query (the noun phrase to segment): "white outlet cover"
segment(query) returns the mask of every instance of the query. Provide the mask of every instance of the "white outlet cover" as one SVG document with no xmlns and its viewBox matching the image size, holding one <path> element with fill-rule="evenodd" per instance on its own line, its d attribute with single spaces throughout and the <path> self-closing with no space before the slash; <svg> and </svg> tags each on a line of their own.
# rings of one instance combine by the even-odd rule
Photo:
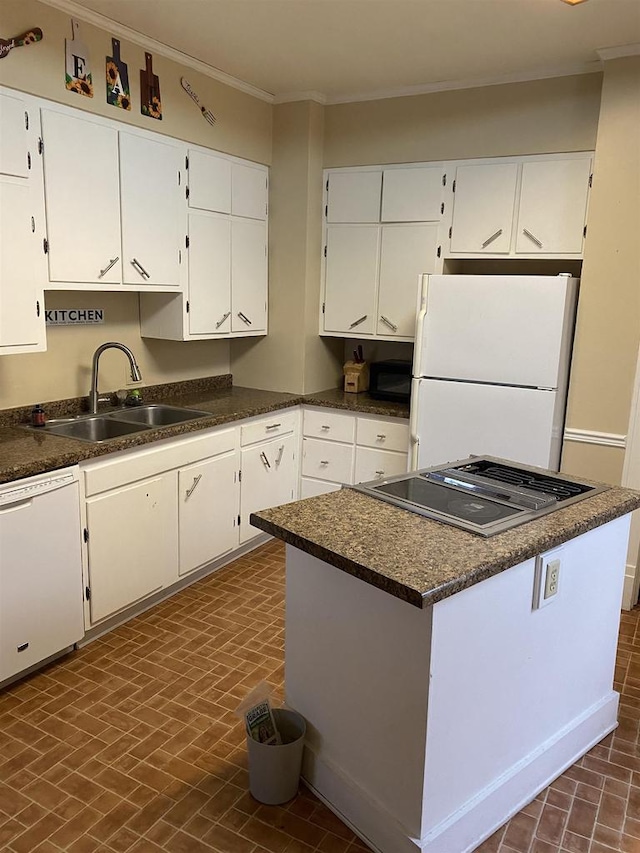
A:
<svg viewBox="0 0 640 853">
<path fill-rule="evenodd" d="M 540 555 L 536 558 L 534 575 L 533 610 L 540 609 L 547 606 L 558 599 L 561 587 L 562 563 L 562 548 L 557 548 Z M 546 575 L 549 565 L 557 561 L 559 565 L 557 587 L 557 591 L 552 595 L 547 598 L 544 597 L 546 582 Z"/>
</svg>

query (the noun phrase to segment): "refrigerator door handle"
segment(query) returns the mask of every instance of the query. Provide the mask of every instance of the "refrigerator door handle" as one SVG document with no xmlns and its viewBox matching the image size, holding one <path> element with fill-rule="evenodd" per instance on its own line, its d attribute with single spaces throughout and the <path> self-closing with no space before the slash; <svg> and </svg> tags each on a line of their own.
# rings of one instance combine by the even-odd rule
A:
<svg viewBox="0 0 640 853">
<path fill-rule="evenodd" d="M 410 421 L 410 437 L 409 460 L 408 471 L 416 470 L 418 466 L 419 446 L 420 440 L 418 432 L 419 410 L 419 393 L 420 379 L 413 378 L 411 382 Z"/>
<path fill-rule="evenodd" d="M 428 282 L 429 278 L 428 274 L 422 273 L 418 275 L 418 307 L 414 343 L 413 373 L 414 377 L 420 375 L 420 354 L 422 350 L 423 342 L 423 332 L 424 322 L 427 311 L 427 300 Z"/>
</svg>

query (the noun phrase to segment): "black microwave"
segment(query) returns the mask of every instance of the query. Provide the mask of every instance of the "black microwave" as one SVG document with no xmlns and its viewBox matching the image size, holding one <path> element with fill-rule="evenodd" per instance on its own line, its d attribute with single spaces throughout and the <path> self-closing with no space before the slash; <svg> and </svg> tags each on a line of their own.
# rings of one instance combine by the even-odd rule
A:
<svg viewBox="0 0 640 853">
<path fill-rule="evenodd" d="M 412 368 L 412 361 L 402 359 L 390 359 L 370 363 L 370 373 L 369 392 L 371 397 L 375 399 L 386 400 L 405 403 L 409 403 L 410 399 Z"/>
</svg>

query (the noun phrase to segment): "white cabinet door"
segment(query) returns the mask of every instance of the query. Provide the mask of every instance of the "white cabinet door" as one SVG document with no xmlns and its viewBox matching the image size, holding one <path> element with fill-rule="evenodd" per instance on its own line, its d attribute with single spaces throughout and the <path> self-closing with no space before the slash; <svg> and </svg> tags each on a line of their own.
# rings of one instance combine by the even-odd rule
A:
<svg viewBox="0 0 640 853">
<path fill-rule="evenodd" d="M 264 220 L 267 216 L 268 178 L 266 168 L 233 162 L 231 176 L 231 213 L 236 216 Z"/>
<path fill-rule="evenodd" d="M 508 253 L 510 248 L 518 171 L 518 163 L 462 165 L 456 169 L 451 247 L 451 252 L 478 253 Z"/>
<path fill-rule="evenodd" d="M 197 150 L 190 149 L 188 153 L 189 163 L 188 173 L 189 177 L 189 207 L 223 213 L 231 213 L 231 161 L 223 157 Z"/>
<path fill-rule="evenodd" d="M 441 200 L 443 189 L 443 172 L 440 166 L 419 166 L 395 169 L 384 169 L 383 176 L 382 208 L 381 221 L 386 222 L 439 221 L 441 217 Z"/>
<path fill-rule="evenodd" d="M 185 236 L 181 229 L 183 200 L 179 184 L 179 176 L 182 157 L 182 150 L 174 144 L 128 133 L 120 132 L 120 171 L 122 206 L 123 281 L 128 284 L 142 285 L 147 284 L 171 286 L 180 284 L 180 252 Z"/>
<path fill-rule="evenodd" d="M 88 562 L 91 621 L 95 623 L 140 600 L 167 585 L 178 578 L 178 518 L 176 472 L 168 473 L 109 491 L 87 500 L 86 505 L 88 537 Z"/>
<path fill-rule="evenodd" d="M 231 271 L 232 311 L 231 326 L 232 332 L 262 333 L 266 331 L 267 287 L 267 258 L 266 225 L 264 221 L 232 218 L 231 223 Z"/>
<path fill-rule="evenodd" d="M 27 138 L 29 115 L 25 101 L 17 95 L 0 93 L 0 174 L 27 178 L 29 173 L 29 158 Z"/>
<path fill-rule="evenodd" d="M 355 337 L 372 334 L 375 327 L 374 319 L 379 258 L 380 225 L 333 225 L 327 227 L 326 244 L 324 331 L 329 332 L 348 332 Z"/>
<path fill-rule="evenodd" d="M 422 273 L 432 273 L 436 255 L 438 228 L 435 224 L 387 225 L 382 226 L 378 308 L 376 323 L 377 334 L 392 337 L 413 337 L 415 332 L 416 313 L 418 296 L 418 276 Z"/>
<path fill-rule="evenodd" d="M 241 454 L 241 467 L 242 471 L 240 513 L 241 517 L 240 538 L 241 544 L 258 535 L 260 531 L 249 524 L 249 514 L 263 509 L 288 503 L 296 498 L 297 469 L 295 455 L 298 438 L 294 433 L 290 435 L 242 449 Z"/>
<path fill-rule="evenodd" d="M 56 282 L 119 283 L 121 279 L 120 209 L 117 130 L 89 119 L 73 117 L 45 109 L 41 111 L 44 142 L 44 165 L 49 261 L 49 280 Z"/>
<path fill-rule="evenodd" d="M 381 189 L 382 183 L 382 169 L 367 171 L 342 171 L 330 173 L 328 177 L 327 208 L 327 223 L 377 223 L 380 219 Z"/>
<path fill-rule="evenodd" d="M 239 485 L 237 476 L 238 466 L 236 453 L 232 453 L 202 461 L 180 470 L 178 475 L 179 531 L 179 574 L 184 574 L 208 563 L 238 547 L 238 535 L 237 514 Z"/>
<path fill-rule="evenodd" d="M 36 259 L 42 258 L 42 236 L 36 226 L 32 198 L 32 189 L 25 179 L 0 178 L 0 352 L 10 353 L 12 347 L 29 347 L 43 349 L 45 341 L 44 308 L 42 293 L 37 281 Z"/>
<path fill-rule="evenodd" d="M 228 334 L 231 329 L 231 223 L 227 216 L 200 212 L 190 212 L 189 217 L 189 330 L 191 334 Z"/>
<path fill-rule="evenodd" d="M 582 252 L 591 167 L 590 156 L 573 159 L 561 159 L 523 163 L 516 245 L 516 252 L 529 254 L 544 253 L 556 253 L 569 254 Z"/>
<path fill-rule="evenodd" d="M 354 483 L 371 481 L 401 474 L 407 472 L 408 454 L 382 450 L 365 447 L 356 447 Z"/>
</svg>

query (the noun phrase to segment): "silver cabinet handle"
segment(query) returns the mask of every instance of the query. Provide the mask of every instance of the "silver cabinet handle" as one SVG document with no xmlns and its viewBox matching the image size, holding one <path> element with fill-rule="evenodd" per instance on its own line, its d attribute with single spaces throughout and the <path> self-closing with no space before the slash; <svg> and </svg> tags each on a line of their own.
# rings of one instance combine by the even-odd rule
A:
<svg viewBox="0 0 640 853">
<path fill-rule="evenodd" d="M 331 429 L 330 425 L 321 425 L 321 429 L 327 431 L 328 431 Z"/>
<path fill-rule="evenodd" d="M 150 275 L 144 268 L 136 258 L 132 258 L 131 264 L 142 277 L 146 279 L 150 279 Z"/>
<path fill-rule="evenodd" d="M 252 325 L 252 321 L 245 315 L 241 312 L 238 312 L 237 316 L 244 322 L 248 325 Z"/>
<path fill-rule="evenodd" d="M 380 441 L 384 441 L 386 438 L 386 434 L 377 434 L 377 439 Z"/>
<path fill-rule="evenodd" d="M 398 328 L 399 327 L 383 315 L 380 315 L 380 320 L 388 326 L 393 332 L 397 332 Z"/>
<path fill-rule="evenodd" d="M 356 327 L 367 319 L 368 315 L 363 315 L 363 316 L 352 323 L 351 323 L 349 327 L 350 329 Z"/>
<path fill-rule="evenodd" d="M 375 473 L 379 478 L 383 477 L 385 472 L 383 471 L 385 470 L 376 470 Z"/>
<path fill-rule="evenodd" d="M 495 240 L 503 233 L 503 229 L 500 228 L 493 234 L 485 240 L 482 244 L 482 248 L 486 247 Z"/>
<path fill-rule="evenodd" d="M 118 261 L 119 257 L 114 258 L 110 260 L 108 264 L 104 269 L 100 270 L 98 277 L 99 279 L 103 277 Z"/>
<path fill-rule="evenodd" d="M 227 319 L 231 314 L 230 310 L 222 316 L 222 318 L 215 324 L 215 328 L 218 329 Z"/>
<path fill-rule="evenodd" d="M 266 468 L 271 468 L 271 466 L 267 457 L 263 450 L 262 452 L 261 450 L 260 457 L 261 461 L 262 461 Z"/>
<path fill-rule="evenodd" d="M 523 228 L 523 234 L 531 240 L 534 244 L 540 248 L 543 248 L 543 243 L 529 231 Z"/>
<path fill-rule="evenodd" d="M 192 484 L 190 488 L 186 490 L 185 496 L 185 500 L 189 499 L 195 490 L 199 483 L 202 477 L 202 473 L 193 478 L 194 479 Z"/>
<path fill-rule="evenodd" d="M 320 460 L 320 465 L 325 466 L 329 464 L 329 460 Z"/>
<path fill-rule="evenodd" d="M 282 460 L 283 454 L 285 449 L 285 445 L 284 444 L 279 447 L 278 455 L 275 462 L 277 468 L 280 464 Z"/>
<path fill-rule="evenodd" d="M 280 423 L 274 423 L 276 424 L 268 425 L 264 428 L 268 431 L 276 429 L 281 427 L 283 425 Z"/>
</svg>

